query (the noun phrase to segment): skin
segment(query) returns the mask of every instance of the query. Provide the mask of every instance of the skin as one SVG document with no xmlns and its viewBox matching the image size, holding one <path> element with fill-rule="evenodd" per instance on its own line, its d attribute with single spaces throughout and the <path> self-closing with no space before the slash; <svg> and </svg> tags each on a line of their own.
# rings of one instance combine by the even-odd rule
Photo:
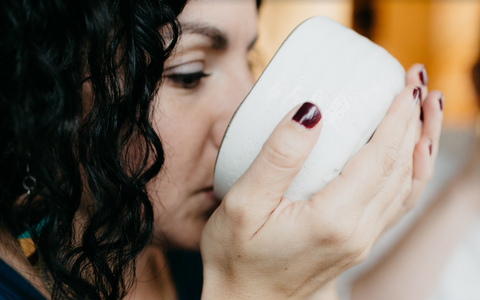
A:
<svg viewBox="0 0 480 300">
<path fill-rule="evenodd" d="M 166 74 L 158 94 L 153 122 L 163 142 L 166 161 L 162 173 L 147 186 L 156 214 L 154 239 L 137 260 L 137 281 L 127 299 L 177 299 L 164 251 L 170 249 L 201 249 L 205 270 L 203 299 L 304 299 L 311 296 L 338 274 L 362 260 L 378 236 L 397 218 L 414 205 L 418 196 L 429 177 L 434 158 L 428 152 L 429 145 L 438 146 L 438 138 L 432 133 L 418 131 L 420 105 L 412 96 L 415 86 L 421 86 L 424 96 L 428 92 L 417 77 L 424 66 L 414 65 L 407 74 L 407 87 L 397 98 L 370 143 L 359 151 L 346 166 L 343 173 L 309 201 L 294 202 L 281 196 L 303 163 L 321 132 L 321 122 L 315 127 L 308 129 L 291 120 L 298 107 L 294 108 L 277 127 L 252 165 L 221 202 L 214 197 L 212 188 L 214 162 L 228 120 L 254 83 L 248 65 L 248 54 L 257 36 L 256 21 L 257 13 L 254 1 L 199 0 L 189 2 L 180 17 L 184 34 L 175 55 L 166 62 Z M 440 124 L 432 121 L 432 127 L 439 128 Z"/>
<path fill-rule="evenodd" d="M 49 298 L 49 293 L 46 289 L 41 277 L 36 275 L 36 271 L 32 265 L 29 262 L 27 258 L 24 254 L 19 242 L 3 229 L 0 229 L 0 257 L 4 262 L 12 267 L 16 272 L 22 276 L 29 282 L 47 299 Z"/>
<path fill-rule="evenodd" d="M 407 73 L 407 87 L 397 98 L 372 140 L 349 163 L 342 174 L 310 201 L 295 202 L 281 197 L 313 146 L 321 131 L 321 123 L 309 130 L 290 120 L 298 108 L 291 111 L 279 125 L 252 166 L 221 202 L 214 197 L 212 186 L 214 162 L 223 134 L 232 115 L 253 84 L 247 56 L 257 36 L 255 1 L 198 0 L 189 2 L 179 19 L 184 31 L 176 52 L 167 62 L 165 78 L 157 96 L 157 105 L 153 122 L 162 140 L 166 161 L 162 173 L 147 186 L 156 212 L 154 240 L 139 258 L 137 268 L 137 283 L 129 299 L 175 299 L 175 291 L 163 250 L 172 249 L 198 250 L 200 244 L 205 267 L 203 299 L 304 299 L 315 294 L 328 295 L 319 289 L 341 272 L 362 260 L 380 234 L 414 205 L 433 168 L 434 155 L 429 155 L 429 146 L 438 147 L 438 137 L 417 127 L 421 108 L 412 95 L 415 87 L 420 86 L 425 99 L 427 90 L 418 77 L 424 66 L 415 64 Z M 431 121 L 431 127 L 440 128 L 440 122 Z M 345 216 L 333 220 L 331 216 Z"/>
<path fill-rule="evenodd" d="M 183 35 L 177 47 L 176 53 L 166 63 L 165 79 L 156 98 L 157 102 L 154 123 L 160 135 L 166 154 L 166 162 L 162 172 L 149 186 L 157 216 L 155 236 L 159 238 L 165 237 L 169 243 L 169 247 L 198 250 L 201 233 L 208 218 L 220 203 L 213 195 L 213 173 L 215 159 L 226 127 L 235 110 L 251 88 L 254 82 L 249 68 L 248 55 L 257 37 L 257 11 L 254 1 L 189 1 L 179 19 L 182 25 Z M 201 72 L 209 75 L 202 78 L 189 74 Z M 174 77 L 181 74 L 188 74 L 181 77 Z"/>
<path fill-rule="evenodd" d="M 182 249 L 199 250 L 201 233 L 208 219 L 221 202 L 213 195 L 213 167 L 223 134 L 229 121 L 235 110 L 253 85 L 254 81 L 249 66 L 248 55 L 257 37 L 257 9 L 254 1 L 202 1 L 189 1 L 179 18 L 182 25 L 183 35 L 177 46 L 176 53 L 165 62 L 165 76 L 155 100 L 155 114 L 152 121 L 161 138 L 166 160 L 161 172 L 147 187 L 153 203 L 156 219 L 153 241 L 138 259 L 136 284 L 126 299 L 176 299 L 176 293 L 163 252 L 168 249 Z M 21 251 L 9 251 L 7 256 L 0 250 L 0 256 L 10 262 L 34 284 L 36 279 L 27 274 L 34 274 Z M 181 78 L 177 74 L 190 74 L 200 72 L 207 73 L 207 77 L 188 75 Z M 84 94 L 90 95 L 87 84 Z"/>
<path fill-rule="evenodd" d="M 363 275 L 353 284 L 351 298 L 352 300 L 375 299 L 427 299 L 437 280 L 441 270 L 446 260 L 451 253 L 467 227 L 478 214 L 480 207 L 478 200 L 480 190 L 478 186 L 480 154 L 479 156 L 480 143 L 477 142 L 475 153 L 463 172 L 439 194 L 440 196 L 429 208 L 409 232 L 381 262 L 370 271 Z M 424 113 L 424 121 L 421 125 L 419 134 L 430 134 L 438 139 L 440 134 L 440 127 L 435 125 L 440 123 L 443 118 L 443 113 L 439 106 L 439 100 L 443 95 L 438 91 L 432 91 L 424 101 L 422 106 Z M 330 284 L 318 293 L 318 297 L 313 299 L 335 300 L 336 286 Z M 438 153 L 438 148 L 432 148 L 432 156 L 435 157 Z M 427 172 L 432 168 L 419 168 L 419 172 Z M 423 174 L 430 177 L 432 174 Z M 400 211 L 398 218 L 402 215 Z"/>
<path fill-rule="evenodd" d="M 425 184 L 428 179 L 418 168 L 423 164 L 413 162 L 420 160 L 427 165 L 432 158 L 428 149 L 432 137 L 423 134 L 417 144 L 416 139 L 420 109 L 419 102 L 412 97 L 414 86 L 409 85 L 398 95 L 369 143 L 360 150 L 347 164 L 341 174 L 309 200 L 295 202 L 282 196 L 289 184 L 303 164 L 321 131 L 321 123 L 312 129 L 308 129 L 291 120 L 297 108 L 291 111 L 278 125 L 251 166 L 229 191 L 220 206 L 209 220 L 202 236 L 201 247 L 205 270 L 204 299 L 305 299 L 343 271 L 363 260 L 380 234 L 405 210 L 416 201 L 408 196 L 417 195 L 418 182 Z"/>
<path fill-rule="evenodd" d="M 179 19 L 182 24 L 183 35 L 177 47 L 176 53 L 165 62 L 166 71 L 164 79 L 155 100 L 155 114 L 152 121 L 161 138 L 166 160 L 161 172 L 147 187 L 154 207 L 156 218 L 153 241 L 138 259 L 136 284 L 126 299 L 176 299 L 176 293 L 164 255 L 166 249 L 182 249 L 199 250 L 200 237 L 207 220 L 220 203 L 213 195 L 213 167 L 223 134 L 229 121 L 235 110 L 253 85 L 254 81 L 249 66 L 248 55 L 257 37 L 257 9 L 254 1 L 201 1 L 189 1 Z M 9 263 L 38 288 L 42 288 L 38 278 L 30 275 L 35 273 L 24 257 L 16 240 L 0 235 L 0 257 Z M 199 78 L 195 75 L 190 75 L 180 78 L 175 75 L 197 73 L 201 71 L 210 76 Z M 87 100 L 90 94 L 89 86 L 85 85 L 84 95 Z"/>
<path fill-rule="evenodd" d="M 257 13 L 254 1 L 197 0 L 189 2 L 179 18 L 184 34 L 173 57 L 166 62 L 166 74 L 158 94 L 153 122 L 163 142 L 166 161 L 161 174 L 147 186 L 156 214 L 154 239 L 137 260 L 137 281 L 127 299 L 177 299 L 164 251 L 170 249 L 201 249 L 205 271 L 204 299 L 304 299 L 311 296 L 338 274 L 363 259 L 378 236 L 397 218 L 414 205 L 418 196 L 429 177 L 434 158 L 428 152 L 429 146 L 437 147 L 438 139 L 433 133 L 419 132 L 418 125 L 420 106 L 412 95 L 415 86 L 421 86 L 424 97 L 427 93 L 418 76 L 424 66 L 414 65 L 407 74 L 407 87 L 397 98 L 370 143 L 359 151 L 348 164 L 341 175 L 309 201 L 294 202 L 281 196 L 303 163 L 321 132 L 321 122 L 310 130 L 291 120 L 298 107 L 294 108 L 277 127 L 252 165 L 221 202 L 213 194 L 213 169 L 216 155 L 228 121 L 253 84 L 248 62 L 248 54 L 257 36 L 256 21 Z M 439 128 L 441 124 L 431 121 L 431 127 Z"/>
<path fill-rule="evenodd" d="M 224 133 L 231 117 L 236 109 L 253 85 L 254 81 L 249 65 L 248 56 L 257 38 L 257 11 L 255 1 L 239 1 L 202 0 L 189 1 L 179 18 L 183 34 L 172 57 L 166 61 L 164 80 L 156 97 L 156 106 L 153 124 L 160 136 L 165 153 L 165 164 L 160 173 L 147 187 L 153 203 L 156 218 L 153 241 L 139 258 L 137 266 L 137 283 L 130 295 L 131 299 L 158 299 L 159 294 L 165 299 L 175 299 L 176 293 L 164 255 L 165 249 L 178 249 L 199 250 L 201 233 L 208 219 L 221 202 L 213 194 L 213 175 L 215 159 Z M 209 74 L 203 77 L 197 73 Z"/>
<path fill-rule="evenodd" d="M 395 248 L 371 270 L 359 278 L 353 285 L 351 298 L 355 300 L 370 299 L 403 299 L 422 300 L 431 298 L 431 294 L 435 289 L 443 269 L 448 260 L 463 238 L 465 234 L 478 217 L 480 213 L 480 188 L 478 184 L 480 177 L 480 143 L 477 139 L 473 148 L 472 155 L 463 169 L 438 195 L 422 216 L 399 242 Z"/>
</svg>

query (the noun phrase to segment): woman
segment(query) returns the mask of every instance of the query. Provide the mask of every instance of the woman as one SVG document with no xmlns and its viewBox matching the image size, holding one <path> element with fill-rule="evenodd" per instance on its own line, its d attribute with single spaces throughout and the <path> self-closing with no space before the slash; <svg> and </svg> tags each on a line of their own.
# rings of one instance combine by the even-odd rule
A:
<svg viewBox="0 0 480 300">
<path fill-rule="evenodd" d="M 41 264 L 49 264 L 44 255 L 66 257 L 63 274 L 80 279 L 89 289 L 76 289 L 75 281 L 63 281 L 61 286 L 70 298 L 118 298 L 127 290 L 130 298 L 145 299 L 156 298 L 175 299 L 178 293 L 173 281 L 175 270 L 167 261 L 165 252 L 176 249 L 201 250 L 204 267 L 204 280 L 202 296 L 206 299 L 264 298 L 273 299 L 304 299 L 342 271 L 363 259 L 374 240 L 392 221 L 413 205 L 430 175 L 438 143 L 441 111 L 433 107 L 424 110 L 425 125 L 421 131 L 417 125 L 420 112 L 419 99 L 425 104 L 438 101 L 439 93 L 427 93 L 422 65 L 414 65 L 407 74 L 408 85 L 395 101 L 371 142 L 352 159 L 341 175 L 309 201 L 293 203 L 281 197 L 285 188 L 301 166 L 321 131 L 321 116 L 317 107 L 307 104 L 292 110 L 278 126 L 249 170 L 236 184 L 222 202 L 215 199 L 212 192 L 214 160 L 228 120 L 253 83 L 249 70 L 247 56 L 256 38 L 256 1 L 239 1 L 202 0 L 188 2 L 179 19 L 183 32 L 174 54 L 166 60 L 162 84 L 155 98 L 152 126 L 160 137 L 166 160 L 155 159 L 150 145 L 157 145 L 155 140 L 125 140 L 125 152 L 107 152 L 88 143 L 80 144 L 78 153 L 82 167 L 86 163 L 107 174 L 120 172 L 124 178 L 137 178 L 143 183 L 155 175 L 159 165 L 163 163 L 161 172 L 147 184 L 149 201 L 131 203 L 124 198 L 104 206 L 99 196 L 109 196 L 109 190 L 91 190 L 99 174 L 78 168 L 85 183 L 81 201 L 71 210 L 74 223 L 79 242 L 69 256 L 49 252 L 41 238 L 56 225 L 51 213 L 47 219 L 50 229 L 43 227 L 37 239 Z M 112 103 L 99 107 L 96 93 L 91 94 L 88 82 L 82 86 L 83 103 L 87 104 L 83 125 L 99 109 L 108 110 Z M 128 254 L 124 261 L 133 261 L 139 253 L 122 248 L 130 245 L 129 240 L 142 242 L 135 250 L 145 247 L 136 260 L 131 274 L 111 267 L 120 266 L 117 253 Z M 119 242 L 106 235 L 128 220 L 126 213 L 134 211 L 143 219 L 131 219 L 131 225 L 138 225 L 135 232 L 126 232 L 120 228 L 118 237 L 130 234 Z M 101 163 L 113 153 L 123 154 L 125 165 Z M 141 224 L 152 230 L 152 237 L 148 242 L 137 234 Z M 92 133 L 99 133 L 97 143 L 109 136 L 93 128 L 86 135 L 80 126 L 80 137 L 84 138 Z M 174 28 L 174 22 L 160 31 L 163 37 L 175 41 L 175 33 L 165 32 L 165 28 Z M 148 109 L 136 109 L 131 117 L 148 117 Z M 142 195 L 142 187 L 128 191 L 131 196 Z M 124 182 L 111 180 L 108 188 L 123 186 Z M 113 284 L 105 286 L 104 281 L 124 283 L 116 290 Z M 134 275 L 136 280 L 132 290 L 128 285 Z M 107 113 L 101 121 L 113 121 Z M 306 118 L 305 111 L 312 112 L 313 118 Z M 114 209 L 108 205 L 115 205 L 129 210 Z M 124 172 L 125 167 L 133 168 L 132 172 Z M 88 256 L 99 259 L 99 264 Z M 54 276 L 56 270 L 47 270 Z M 94 275 L 95 282 L 88 281 Z"/>
<path fill-rule="evenodd" d="M 156 215 L 156 236 L 163 244 L 150 243 L 141 261 L 165 261 L 163 253 L 166 249 L 198 249 L 201 232 L 211 213 L 218 205 L 212 193 L 213 165 L 223 133 L 232 114 L 251 87 L 253 82 L 248 67 L 248 53 L 256 39 L 256 10 L 254 1 L 233 2 L 217 1 L 192 1 L 187 4 L 179 19 L 183 32 L 175 53 L 166 62 L 165 79 L 157 96 L 158 103 L 154 123 L 165 147 L 166 159 L 162 173 L 149 184 Z M 330 257 L 319 250 L 328 251 L 329 246 L 318 242 L 317 252 L 307 255 L 305 249 L 312 248 L 312 244 L 318 237 L 309 234 L 320 231 L 312 228 L 308 234 L 298 234 L 296 244 L 303 245 L 301 253 L 282 253 L 282 260 L 290 260 L 288 264 L 280 266 L 275 265 L 279 259 L 271 247 L 288 249 L 299 224 L 281 213 L 291 209 L 298 209 L 300 215 L 307 217 L 303 203 L 290 204 L 287 199 L 280 201 L 278 197 L 286 183 L 266 182 L 268 164 L 260 161 L 261 169 L 251 173 L 252 179 L 242 179 L 237 184 L 244 185 L 243 191 L 229 193 L 209 220 L 202 239 L 202 255 L 205 266 L 204 293 L 224 291 L 220 298 L 227 299 L 241 297 L 242 291 L 235 286 L 239 280 L 251 294 L 245 297 L 260 298 L 253 287 L 259 286 L 258 294 L 265 293 L 265 287 L 276 288 L 266 294 L 273 299 L 281 299 L 282 295 L 275 294 L 279 282 L 295 282 L 290 277 L 287 281 L 284 277 L 289 269 L 293 275 L 310 270 L 311 274 L 319 274 L 302 293 L 301 298 L 311 292 L 311 288 L 321 286 L 327 279 L 326 272 L 311 269 L 305 265 L 306 261 L 294 261 L 296 256 Z M 415 169 L 417 182 L 411 199 L 415 199 L 432 170 L 439 133 L 442 112 L 438 103 L 440 92 L 431 92 L 424 103 L 425 125 L 415 153 Z M 323 229 L 340 224 L 337 232 L 331 228 L 338 241 L 330 239 L 332 249 L 337 250 L 344 230 L 356 220 L 346 219 L 343 224 L 331 221 L 331 216 L 337 217 L 354 208 L 353 203 L 333 201 L 320 204 L 327 215 L 316 215 L 319 220 L 309 222 Z M 293 152 L 303 154 L 297 158 L 300 162 L 315 140 L 320 128 L 301 134 L 309 141 L 299 140 L 298 132 L 288 133 L 289 122 L 283 122 L 285 132 L 272 135 L 271 144 L 276 143 L 282 134 L 294 134 L 297 138 L 287 137 L 303 148 Z M 409 71 L 407 80 L 409 84 L 421 86 L 426 96 L 426 78 L 422 65 L 416 65 Z M 399 203 L 395 203 L 377 226 L 373 224 L 374 217 L 368 217 L 373 235 L 379 234 L 397 211 Z M 323 196 L 332 199 L 344 183 L 339 179 L 322 192 Z M 355 189 L 345 189 L 344 199 L 362 184 L 358 174 L 352 175 L 352 184 Z M 255 191 L 260 194 L 274 193 L 273 186 L 280 185 L 276 198 L 268 199 L 253 197 Z M 159 282 L 170 282 L 167 267 L 157 278 Z M 249 237 L 257 231 L 259 242 L 249 238 L 246 246 L 240 236 L 245 235 Z M 143 282 L 159 289 L 155 294 L 160 293 L 160 284 L 147 278 Z M 139 282 L 134 293 L 140 299 L 148 299 L 141 291 Z M 328 278 L 332 277 L 343 269 L 328 270 Z M 272 223 L 265 223 L 273 210 L 276 218 Z M 290 232 L 288 239 L 282 234 L 275 237 L 272 232 Z M 412 91 L 407 88 L 402 97 L 412 97 Z M 297 169 L 293 168 L 285 178 L 291 178 Z M 433 154 L 429 154 L 430 138 L 433 142 Z M 357 232 L 355 238 L 366 239 L 365 235 Z M 283 168 L 273 167 L 272 172 L 279 173 Z M 404 199 L 406 191 L 401 191 L 398 199 Z M 269 249 L 262 253 L 256 252 L 252 249 Z M 345 268 L 351 263 L 337 262 Z M 272 277 L 270 273 L 278 273 L 281 278 Z M 273 260 L 272 265 L 266 265 L 262 262 Z M 384 132 L 393 133 L 388 125 Z M 410 130 L 414 130 L 418 122 L 412 121 L 414 125 Z M 269 187 L 269 191 L 261 191 L 264 186 Z M 255 258 L 250 257 L 249 252 L 255 252 Z M 242 198 L 246 192 L 251 199 Z M 243 223 L 252 225 L 242 229 Z M 145 272 L 152 279 L 153 272 Z M 322 268 L 326 262 L 317 262 Z M 342 214 L 336 214 L 337 209 L 342 210 Z M 233 274 L 231 279 L 224 273 Z M 221 281 L 221 288 L 215 285 Z M 413 136 L 408 140 L 413 143 Z M 369 164 L 368 169 L 375 168 Z"/>
</svg>

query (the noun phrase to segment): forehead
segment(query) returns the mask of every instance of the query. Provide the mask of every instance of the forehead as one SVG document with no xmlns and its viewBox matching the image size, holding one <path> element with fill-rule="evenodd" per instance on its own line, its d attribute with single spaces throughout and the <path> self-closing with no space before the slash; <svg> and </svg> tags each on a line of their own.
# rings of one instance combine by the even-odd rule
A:
<svg viewBox="0 0 480 300">
<path fill-rule="evenodd" d="M 232 38 L 236 38 L 246 34 L 249 35 L 255 35 L 257 30 L 257 12 L 255 0 L 189 0 L 179 18 L 182 28 L 186 28 L 185 33 L 189 33 L 190 29 L 195 28 L 205 28 L 207 27 L 214 28 L 226 34 Z"/>
</svg>

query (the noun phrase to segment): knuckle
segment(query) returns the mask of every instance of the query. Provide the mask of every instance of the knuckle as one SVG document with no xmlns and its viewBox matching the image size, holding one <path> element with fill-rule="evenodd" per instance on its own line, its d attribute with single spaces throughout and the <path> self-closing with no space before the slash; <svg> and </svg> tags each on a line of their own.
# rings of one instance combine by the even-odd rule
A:
<svg viewBox="0 0 480 300">
<path fill-rule="evenodd" d="M 222 204 L 218 207 L 222 211 L 222 215 L 227 216 L 226 221 L 227 221 L 235 226 L 242 227 L 246 222 L 247 217 L 247 213 L 245 205 L 242 205 L 242 201 L 233 195 L 232 196 L 232 191 L 229 191 L 222 202 Z"/>
<path fill-rule="evenodd" d="M 400 170 L 400 174 L 402 178 L 412 178 L 413 172 L 413 162 L 410 160 L 407 161 L 402 163 L 401 162 Z"/>
<path fill-rule="evenodd" d="M 264 145 L 264 150 L 267 163 L 268 163 L 279 169 L 291 169 L 298 168 L 301 160 L 301 155 L 298 151 L 294 151 L 288 143 L 284 142 L 279 142 L 273 147 L 268 145 Z"/>
<path fill-rule="evenodd" d="M 348 222 L 336 220 L 329 220 L 329 222 L 323 226 L 324 228 L 325 235 L 321 243 L 327 243 L 330 245 L 339 245 L 341 246 L 348 245 L 354 235 L 355 227 L 348 223 L 352 222 Z"/>
<path fill-rule="evenodd" d="M 362 262 L 367 258 L 370 251 L 369 250 L 367 245 L 365 244 L 361 244 L 356 246 L 352 249 L 351 255 L 353 258 L 353 263 L 356 265 Z"/>
<path fill-rule="evenodd" d="M 404 182 L 403 186 L 398 195 L 402 200 L 401 207 L 402 210 L 407 211 L 411 210 L 416 204 L 416 200 L 414 196 L 414 187 L 413 185 L 414 183 L 412 179 L 409 179 L 405 182 Z"/>
<path fill-rule="evenodd" d="M 322 236 L 318 241 L 320 247 L 327 247 L 335 250 L 337 256 L 341 256 L 343 261 L 347 264 L 358 263 L 364 259 L 365 259 L 368 253 L 369 240 L 364 233 L 363 236 L 358 224 L 358 220 L 350 216 L 340 219 L 332 217 L 328 218 L 324 218 L 321 224 L 322 232 Z"/>
<path fill-rule="evenodd" d="M 380 163 L 383 174 L 387 176 L 391 174 L 394 169 L 396 162 L 398 158 L 398 147 L 394 146 L 385 146 L 380 152 L 379 159 L 380 157 Z"/>
<path fill-rule="evenodd" d="M 402 186 L 398 193 L 396 197 L 398 200 L 399 198 L 401 202 L 400 207 L 404 208 L 408 207 L 412 197 L 411 197 L 413 189 L 412 181 L 410 180 L 406 180 L 408 181 L 402 181 Z"/>
<path fill-rule="evenodd" d="M 359 238 L 354 238 L 356 239 L 351 239 L 343 244 L 342 251 L 343 249 L 343 254 L 347 260 L 351 262 L 349 263 L 357 264 L 361 262 L 367 257 L 369 252 L 368 249 L 368 243 L 366 238 L 361 239 Z"/>
</svg>

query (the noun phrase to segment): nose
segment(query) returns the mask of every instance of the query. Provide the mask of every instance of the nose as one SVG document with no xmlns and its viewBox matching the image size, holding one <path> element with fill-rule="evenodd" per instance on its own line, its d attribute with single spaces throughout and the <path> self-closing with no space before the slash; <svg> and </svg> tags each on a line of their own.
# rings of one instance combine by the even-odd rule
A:
<svg viewBox="0 0 480 300">
<path fill-rule="evenodd" d="M 247 65 L 235 69 L 227 75 L 227 81 L 222 89 L 224 97 L 222 100 L 221 110 L 218 111 L 218 117 L 215 123 L 214 123 L 212 132 L 214 144 L 217 149 L 219 148 L 224 134 L 229 122 L 235 111 L 253 86 L 254 80 L 251 71 Z"/>
</svg>

